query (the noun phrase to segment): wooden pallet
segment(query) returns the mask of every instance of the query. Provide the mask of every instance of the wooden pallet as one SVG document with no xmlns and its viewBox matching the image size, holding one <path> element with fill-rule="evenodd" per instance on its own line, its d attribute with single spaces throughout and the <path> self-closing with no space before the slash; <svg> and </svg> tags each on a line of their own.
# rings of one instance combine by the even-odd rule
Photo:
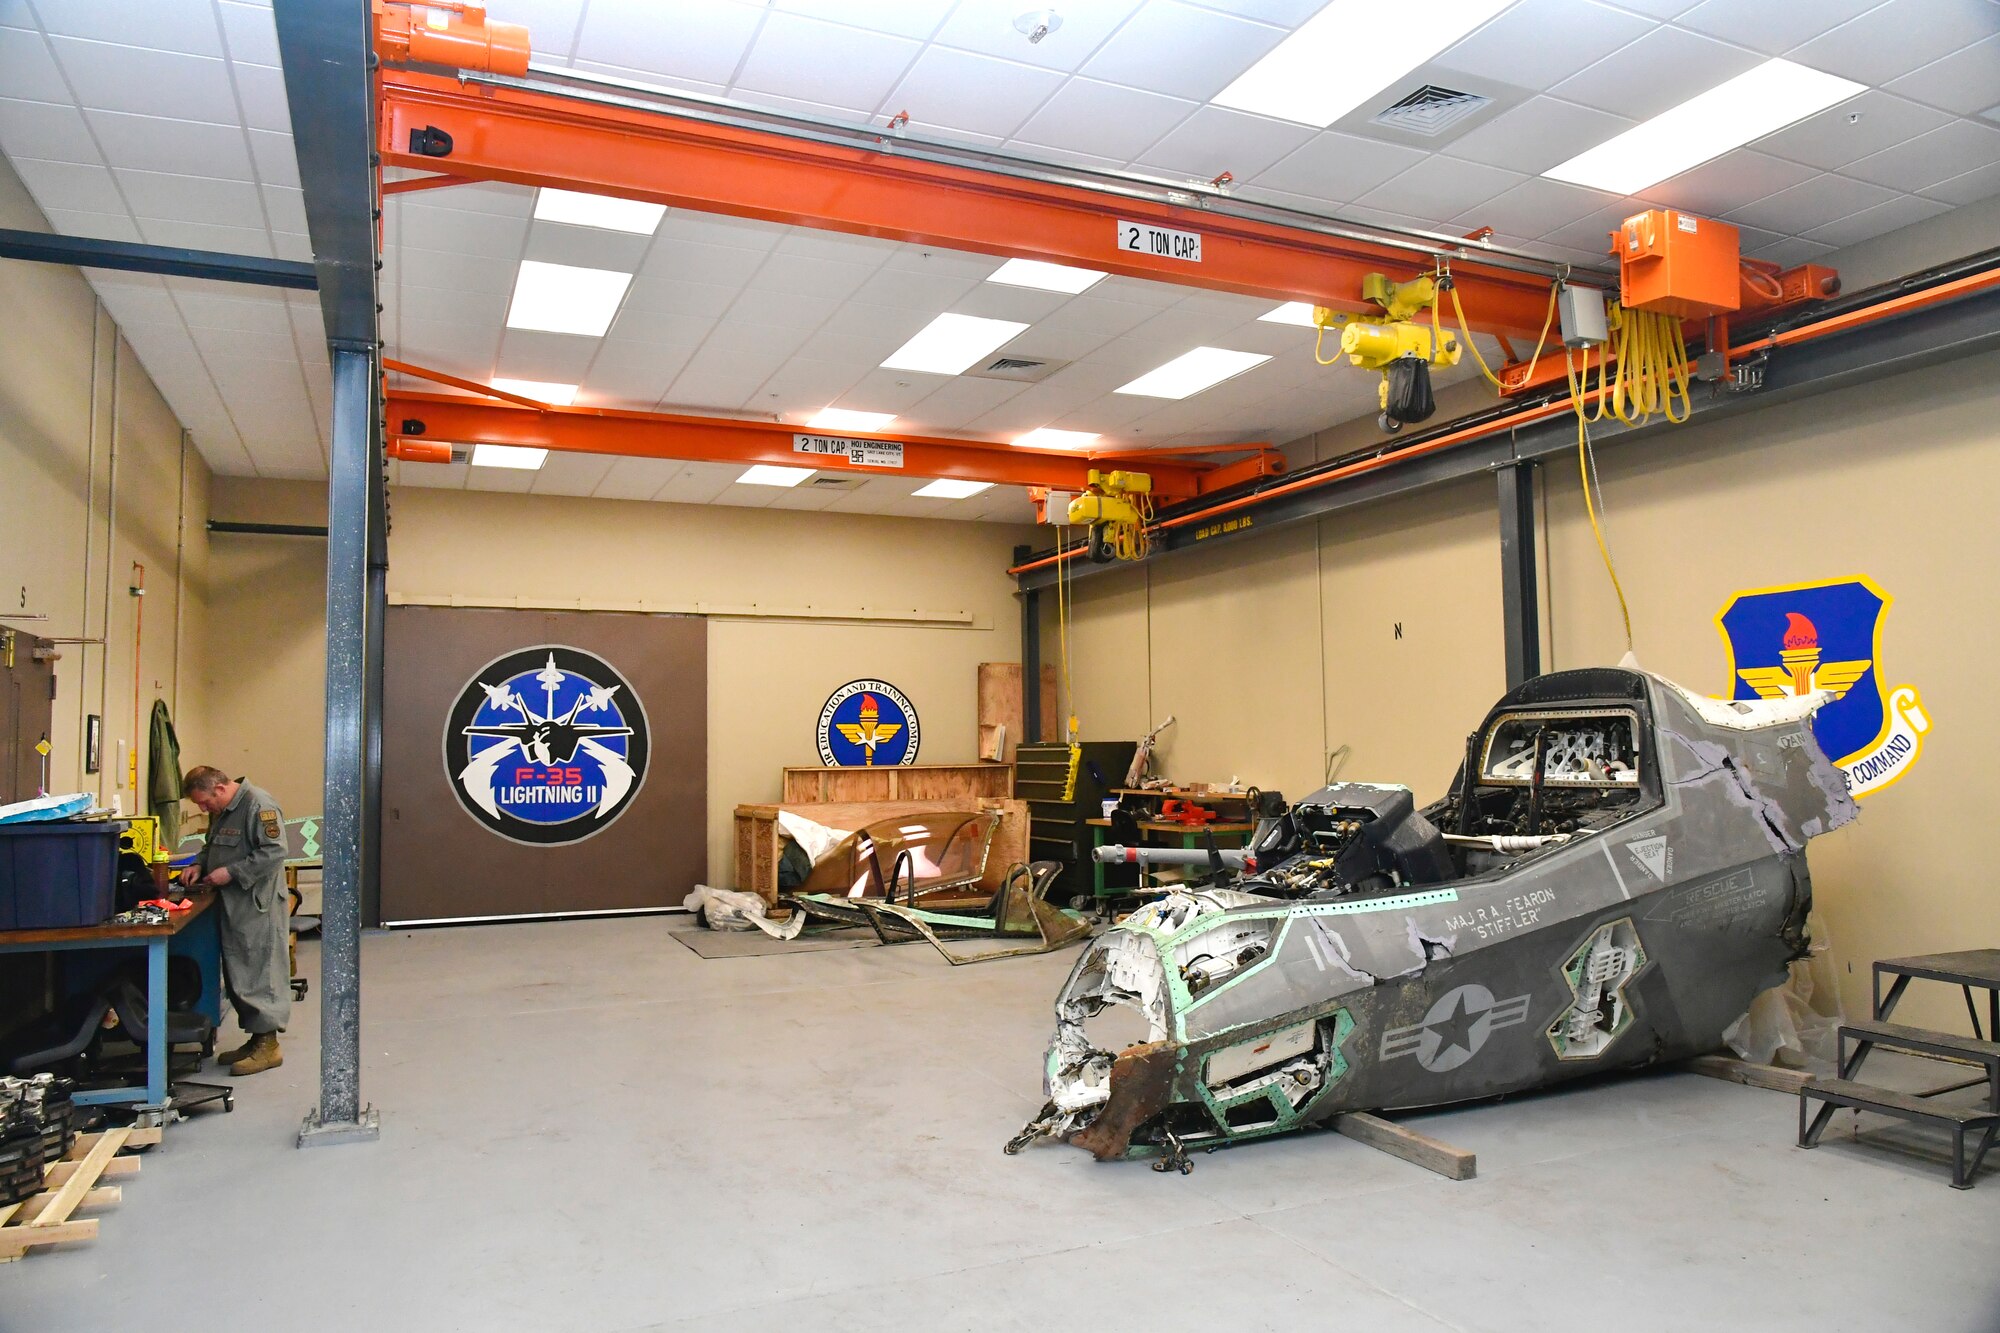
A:
<svg viewBox="0 0 2000 1333">
<path fill-rule="evenodd" d="M 161 1141 L 161 1128 L 118 1128 L 98 1133 L 79 1135 L 66 1158 L 45 1168 L 44 1191 L 18 1204 L 0 1207 L 0 1264 L 21 1259 L 31 1247 L 95 1238 L 98 1233 L 98 1218 L 74 1216 L 79 1212 L 117 1205 L 123 1196 L 121 1186 L 99 1184 L 102 1180 L 137 1174 L 142 1163 L 137 1156 L 119 1155 L 125 1150 L 154 1145 Z"/>
</svg>

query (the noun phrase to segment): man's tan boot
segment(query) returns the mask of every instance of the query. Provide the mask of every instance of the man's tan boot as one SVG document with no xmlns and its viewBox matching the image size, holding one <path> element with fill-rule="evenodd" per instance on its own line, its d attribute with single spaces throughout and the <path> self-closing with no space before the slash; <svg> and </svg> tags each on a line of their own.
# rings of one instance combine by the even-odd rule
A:
<svg viewBox="0 0 2000 1333">
<path fill-rule="evenodd" d="M 282 1065 L 283 1057 L 275 1033 L 260 1033 L 254 1035 L 245 1055 L 230 1065 L 230 1074 L 240 1077 L 259 1073 Z"/>
<path fill-rule="evenodd" d="M 230 1050 L 217 1053 L 215 1060 L 218 1065 L 225 1067 L 231 1066 L 247 1057 L 251 1052 L 255 1044 L 255 1035 L 250 1035 L 241 1046 Z"/>
</svg>

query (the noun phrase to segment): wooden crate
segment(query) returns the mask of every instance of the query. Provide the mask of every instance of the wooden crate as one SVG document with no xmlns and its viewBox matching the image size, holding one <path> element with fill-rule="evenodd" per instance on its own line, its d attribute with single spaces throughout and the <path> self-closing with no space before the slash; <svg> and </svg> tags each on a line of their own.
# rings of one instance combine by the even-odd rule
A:
<svg viewBox="0 0 2000 1333">
<path fill-rule="evenodd" d="M 783 840 L 776 818 L 781 808 L 820 825 L 850 832 L 883 820 L 943 811 L 999 809 L 1003 816 L 994 834 L 981 883 L 997 890 L 1010 866 L 1028 861 L 1029 812 L 1025 801 L 988 797 L 943 800 L 885 802 L 749 804 L 736 806 L 736 889 L 756 893 L 770 904 L 778 899 L 777 870 Z"/>
<path fill-rule="evenodd" d="M 1041 668 L 1040 735 L 1032 738 L 1024 735 L 1023 669 L 1020 663 L 980 663 L 977 671 L 977 719 L 979 727 L 979 752 L 982 759 L 1012 761 L 1016 747 L 1024 741 L 1053 741 L 1059 737 L 1057 679 L 1053 664 Z M 998 742 L 1004 737 L 1004 754 Z"/>
<path fill-rule="evenodd" d="M 1010 796 L 1013 784 L 1012 765 L 981 763 L 977 764 L 868 767 L 786 767 L 783 772 L 781 804 L 917 801 L 943 801 L 965 798 Z"/>
</svg>

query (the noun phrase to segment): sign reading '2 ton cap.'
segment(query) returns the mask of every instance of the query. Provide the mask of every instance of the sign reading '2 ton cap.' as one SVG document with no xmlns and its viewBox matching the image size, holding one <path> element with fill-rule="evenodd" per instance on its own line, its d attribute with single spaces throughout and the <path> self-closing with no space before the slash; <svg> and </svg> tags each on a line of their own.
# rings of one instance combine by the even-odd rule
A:
<svg viewBox="0 0 2000 1333">
<path fill-rule="evenodd" d="M 555 845 L 583 840 L 608 827 L 628 806 L 643 784 L 649 753 L 649 731 L 643 705 L 623 676 L 605 660 L 583 649 L 542 644 L 498 657 L 468 680 L 450 712 L 443 739 L 445 767 L 459 801 L 473 818 L 499 836 L 530 845 Z"/>
<path fill-rule="evenodd" d="M 915 764 L 921 733 L 916 708 L 902 692 L 884 681 L 863 678 L 843 685 L 829 696 L 818 717 L 817 748 L 823 763 L 829 767 L 862 766 L 899 766 Z"/>
</svg>

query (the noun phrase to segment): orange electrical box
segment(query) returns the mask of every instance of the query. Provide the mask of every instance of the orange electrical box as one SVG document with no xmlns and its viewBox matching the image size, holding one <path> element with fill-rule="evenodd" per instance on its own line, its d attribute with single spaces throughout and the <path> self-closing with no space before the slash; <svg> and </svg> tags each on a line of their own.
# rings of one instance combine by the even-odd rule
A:
<svg viewBox="0 0 2000 1333">
<path fill-rule="evenodd" d="M 1656 209 L 1624 220 L 1616 242 L 1621 268 L 1621 302 L 1626 308 L 1658 312 L 1685 318 L 1697 318 L 1738 310 L 1741 300 L 1739 233 L 1735 226 L 1671 209 Z"/>
</svg>

